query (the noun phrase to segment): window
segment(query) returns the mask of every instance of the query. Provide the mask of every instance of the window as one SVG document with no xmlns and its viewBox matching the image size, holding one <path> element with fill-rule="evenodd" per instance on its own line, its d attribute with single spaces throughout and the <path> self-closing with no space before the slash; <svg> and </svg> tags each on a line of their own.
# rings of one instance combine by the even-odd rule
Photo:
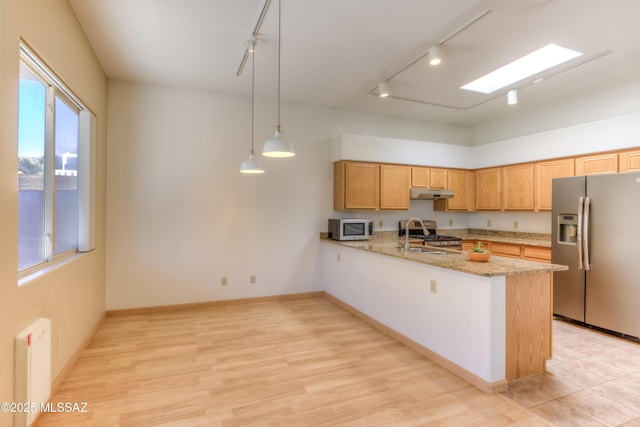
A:
<svg viewBox="0 0 640 427">
<path fill-rule="evenodd" d="M 21 45 L 20 79 L 19 84 L 18 160 L 18 270 L 24 271 L 54 260 L 63 255 L 80 251 L 87 251 L 94 248 L 93 227 L 94 204 L 95 118 L 83 105 L 25 45 Z"/>
</svg>

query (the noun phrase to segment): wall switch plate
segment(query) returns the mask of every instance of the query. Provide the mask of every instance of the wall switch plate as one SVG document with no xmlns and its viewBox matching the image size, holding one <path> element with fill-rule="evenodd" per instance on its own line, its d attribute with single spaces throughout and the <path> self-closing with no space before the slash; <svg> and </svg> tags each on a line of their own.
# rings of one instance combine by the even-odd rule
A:
<svg viewBox="0 0 640 427">
<path fill-rule="evenodd" d="M 382 228 L 384 223 L 383 220 L 379 220 L 378 226 L 380 227 L 378 228 Z"/>
<path fill-rule="evenodd" d="M 228 278 L 225 276 L 224 275 L 221 279 L 221 285 L 223 286 L 227 286 L 228 284 Z"/>
<path fill-rule="evenodd" d="M 453 220 L 451 219 L 449 219 L 449 226 L 452 226 L 453 224 Z"/>
<path fill-rule="evenodd" d="M 341 262 L 341 256 L 338 252 L 337 257 L 337 261 L 338 263 Z"/>
<path fill-rule="evenodd" d="M 487 220 L 487 227 L 491 227 L 492 222 L 490 221 L 492 220 Z"/>
<path fill-rule="evenodd" d="M 255 284 L 256 282 L 256 275 L 251 275 L 250 278 L 250 282 L 251 284 Z"/>
<path fill-rule="evenodd" d="M 513 227 L 514 229 L 518 229 L 518 221 L 514 221 L 513 223 Z"/>
<path fill-rule="evenodd" d="M 435 280 L 430 280 L 430 292 L 436 294 L 437 292 L 437 281 Z"/>
</svg>

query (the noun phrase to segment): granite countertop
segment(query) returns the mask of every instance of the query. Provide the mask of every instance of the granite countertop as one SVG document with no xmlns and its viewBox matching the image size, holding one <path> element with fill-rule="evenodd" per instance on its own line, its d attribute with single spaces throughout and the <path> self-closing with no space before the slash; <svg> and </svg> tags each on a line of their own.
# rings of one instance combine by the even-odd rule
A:
<svg viewBox="0 0 640 427">
<path fill-rule="evenodd" d="M 568 270 L 567 266 L 497 256 L 493 254 L 488 262 L 473 262 L 468 260 L 465 253 L 457 250 L 441 248 L 427 248 L 440 253 L 436 254 L 407 251 L 403 249 L 404 243 L 398 239 L 388 240 L 350 241 L 337 241 L 323 237 L 322 241 L 379 254 L 385 255 L 447 269 L 480 276 L 489 277 L 527 274 Z"/>
<path fill-rule="evenodd" d="M 464 240 L 480 240 L 494 242 L 508 243 L 522 245 L 545 247 L 551 248 L 551 235 L 538 233 L 515 232 L 474 229 L 439 229 L 438 234 L 450 235 L 462 238 Z"/>
</svg>

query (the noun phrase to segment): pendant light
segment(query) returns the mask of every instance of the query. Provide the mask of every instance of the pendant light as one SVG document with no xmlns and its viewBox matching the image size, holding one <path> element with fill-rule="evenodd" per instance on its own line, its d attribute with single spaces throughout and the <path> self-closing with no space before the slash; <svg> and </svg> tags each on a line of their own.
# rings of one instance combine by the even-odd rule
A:
<svg viewBox="0 0 640 427">
<path fill-rule="evenodd" d="M 280 123 L 280 83 L 281 75 L 280 71 L 281 59 L 281 0 L 278 0 L 278 121 L 274 137 L 266 141 L 263 147 L 263 156 L 270 157 L 290 157 L 295 156 L 292 146 L 282 138 L 282 131 Z"/>
<path fill-rule="evenodd" d="M 258 160 L 254 155 L 254 116 L 255 92 L 254 88 L 255 84 L 255 57 L 252 46 L 252 70 L 251 101 L 251 149 L 249 158 L 241 163 L 240 173 L 249 174 L 260 174 L 265 172 Z"/>
</svg>

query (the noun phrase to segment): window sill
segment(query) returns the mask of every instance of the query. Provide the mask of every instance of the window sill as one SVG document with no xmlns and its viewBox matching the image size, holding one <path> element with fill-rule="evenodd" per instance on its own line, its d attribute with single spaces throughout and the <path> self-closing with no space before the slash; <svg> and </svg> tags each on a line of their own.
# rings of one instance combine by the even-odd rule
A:
<svg viewBox="0 0 640 427">
<path fill-rule="evenodd" d="M 18 273 L 18 286 L 21 287 L 26 285 L 74 261 L 87 253 L 88 252 L 74 252 L 56 258 L 54 261 L 47 262 Z"/>
</svg>

